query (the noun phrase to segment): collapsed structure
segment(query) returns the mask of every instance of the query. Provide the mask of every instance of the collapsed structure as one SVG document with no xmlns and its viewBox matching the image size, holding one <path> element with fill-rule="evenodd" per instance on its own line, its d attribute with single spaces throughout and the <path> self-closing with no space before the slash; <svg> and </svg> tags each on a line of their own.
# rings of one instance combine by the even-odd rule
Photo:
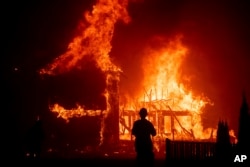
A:
<svg viewBox="0 0 250 167">
<path fill-rule="evenodd" d="M 172 138 L 170 139 L 175 140 L 175 135 L 180 136 L 184 139 L 195 139 L 195 137 L 192 130 L 188 130 L 183 126 L 178 117 L 190 117 L 192 120 L 192 116 L 191 112 L 187 111 L 173 111 L 169 105 L 168 104 L 164 104 L 166 100 L 158 100 L 160 101 L 156 101 L 150 102 L 151 103 L 144 105 L 149 109 L 150 115 L 148 118 L 154 124 L 157 131 L 158 136 L 163 138 L 163 139 L 167 137 Z M 121 132 L 121 136 L 128 134 L 130 134 L 131 128 L 132 130 L 133 122 L 138 119 L 139 119 L 137 111 L 139 110 L 139 107 L 134 110 L 122 110 L 121 113 L 120 120 Z M 165 108 L 157 108 L 154 103 L 159 104 L 157 103 L 161 103 L 163 104 Z M 178 133 L 178 131 L 176 131 L 176 126 L 179 126 L 181 129 L 181 133 Z"/>
</svg>

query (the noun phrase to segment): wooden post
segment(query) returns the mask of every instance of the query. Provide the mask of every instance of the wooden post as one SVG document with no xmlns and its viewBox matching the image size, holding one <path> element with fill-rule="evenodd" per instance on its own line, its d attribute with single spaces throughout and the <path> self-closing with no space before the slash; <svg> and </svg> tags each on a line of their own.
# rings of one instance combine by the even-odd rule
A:
<svg viewBox="0 0 250 167">
<path fill-rule="evenodd" d="M 107 101 L 107 114 L 104 121 L 104 130 L 103 135 L 104 139 L 103 140 L 103 144 L 104 148 L 107 148 L 108 150 L 117 148 L 119 143 L 119 84 L 118 86 L 119 81 L 119 77 L 120 73 L 116 71 L 109 71 L 107 72 L 106 81 L 106 90 L 108 94 L 106 101 Z"/>
</svg>

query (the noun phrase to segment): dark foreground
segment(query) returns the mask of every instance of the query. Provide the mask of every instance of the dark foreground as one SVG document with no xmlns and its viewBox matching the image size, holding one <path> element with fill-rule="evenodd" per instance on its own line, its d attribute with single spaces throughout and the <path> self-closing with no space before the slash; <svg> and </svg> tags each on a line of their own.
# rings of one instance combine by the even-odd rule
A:
<svg viewBox="0 0 250 167">
<path fill-rule="evenodd" d="M 39 166 L 43 167 L 52 166 L 67 166 L 72 167 L 79 166 L 86 167 L 88 166 L 93 167 L 97 166 L 108 167 L 135 167 L 137 166 L 136 163 L 134 159 L 110 159 L 100 158 L 96 158 L 86 159 L 82 158 L 80 159 L 50 159 L 28 160 L 23 160 L 18 163 L 22 166 Z M 155 167 L 161 167 L 165 166 L 165 161 L 163 160 L 155 160 Z"/>
<path fill-rule="evenodd" d="M 93 167 L 97 166 L 108 167 L 135 167 L 137 166 L 135 160 L 131 159 L 103 159 L 97 158 L 99 159 L 67 159 L 69 160 L 63 159 L 50 159 L 30 160 L 22 160 L 21 163 L 22 164 L 18 163 L 18 164 L 22 166 L 39 166 L 43 167 L 52 166 L 68 166 L 72 167 L 79 166 L 86 167 L 88 166 Z M 166 163 L 165 160 L 155 160 L 154 167 L 158 167 L 171 166 L 176 167 L 174 166 L 193 165 L 200 165 L 205 166 L 206 164 L 194 162 L 184 163 L 185 164 L 179 162 L 171 163 Z"/>
<path fill-rule="evenodd" d="M 84 158 L 66 159 L 55 158 L 51 159 L 24 159 L 19 162 L 14 162 L 20 166 L 35 166 L 42 167 L 53 166 L 57 166 L 82 167 L 89 167 L 87 166 L 93 167 L 97 166 L 108 167 L 137 167 L 136 163 L 134 159 L 127 159 L 123 158 L 119 159 L 119 158 L 114 159 L 110 158 Z M 183 160 L 170 161 L 168 162 L 163 159 L 156 159 L 154 165 L 154 167 L 171 167 L 186 166 L 190 166 L 213 167 L 217 166 L 234 167 L 247 167 L 247 165 L 246 164 L 238 163 L 231 163 L 229 164 L 221 163 L 209 160 L 203 161 L 195 161 L 187 160 L 183 161 Z"/>
</svg>

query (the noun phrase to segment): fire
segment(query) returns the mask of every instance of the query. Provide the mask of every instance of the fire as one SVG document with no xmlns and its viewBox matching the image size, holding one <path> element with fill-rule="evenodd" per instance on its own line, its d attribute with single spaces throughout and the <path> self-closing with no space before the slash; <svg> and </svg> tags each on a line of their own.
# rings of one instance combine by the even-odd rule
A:
<svg viewBox="0 0 250 167">
<path fill-rule="evenodd" d="M 192 91 L 188 90 L 183 84 L 179 82 L 180 78 L 180 68 L 184 59 L 188 54 L 188 48 L 181 43 L 181 35 L 169 42 L 161 41 L 158 48 L 148 48 L 144 57 L 143 68 L 144 76 L 142 89 L 138 91 L 137 97 L 124 102 L 120 100 L 120 106 L 118 106 L 120 117 L 120 131 L 124 132 L 120 136 L 120 138 L 131 139 L 130 132 L 131 122 L 139 117 L 137 112 L 141 106 L 149 109 L 149 118 L 157 128 L 159 135 L 167 136 L 171 134 L 176 138 L 194 138 L 203 139 L 213 136 L 211 129 L 204 130 L 202 126 L 201 115 L 206 104 L 210 103 L 209 99 L 201 95 L 194 95 Z M 106 111 L 85 110 L 84 106 L 78 105 L 74 109 L 67 110 L 59 104 L 50 105 L 50 110 L 58 114 L 58 116 L 68 121 L 71 117 L 93 116 L 104 115 L 104 119 L 107 119 L 111 124 L 108 126 L 113 126 L 112 121 L 108 120 L 110 114 L 113 114 L 112 107 L 114 100 L 119 101 L 115 98 L 119 92 L 113 92 L 112 88 L 117 86 L 119 79 L 119 75 L 122 71 L 119 67 L 114 64 L 110 58 L 109 54 L 112 48 L 111 42 L 114 32 L 115 24 L 120 20 L 127 23 L 131 20 L 126 9 L 128 2 L 127 0 L 98 0 L 91 11 L 87 11 L 84 16 L 85 22 L 80 25 L 80 34 L 74 38 L 68 46 L 67 52 L 61 55 L 45 67 L 39 71 L 41 75 L 55 75 L 64 73 L 76 67 L 81 67 L 81 63 L 86 58 L 94 60 L 97 67 L 101 69 L 106 76 L 106 89 L 104 93 L 106 100 L 107 107 Z M 106 125 L 103 120 L 100 135 L 103 140 L 103 132 Z"/>
<path fill-rule="evenodd" d="M 98 0 L 96 4 L 93 7 L 92 12 L 88 11 L 84 14 L 86 23 L 80 24 L 80 35 L 76 36 L 68 46 L 68 51 L 57 58 L 51 63 L 47 66 L 39 71 L 41 75 L 47 74 L 48 75 L 54 75 L 63 73 L 68 71 L 76 67 L 81 67 L 81 62 L 84 61 L 84 58 L 90 58 L 96 62 L 96 66 L 102 70 L 106 75 L 106 83 L 107 87 L 112 86 L 112 82 L 120 81 L 118 76 L 121 71 L 121 69 L 112 62 L 109 56 L 112 47 L 111 42 L 113 35 L 114 31 L 115 23 L 120 20 L 126 23 L 130 22 L 130 18 L 126 9 L 128 2 L 127 0 L 119 1 L 121 0 Z M 58 104 L 51 107 L 51 111 L 58 113 L 58 117 L 61 117 L 66 120 L 70 120 L 68 119 L 75 116 L 85 116 L 85 109 L 81 106 L 76 107 L 76 109 L 66 110 Z M 107 119 L 111 109 L 110 104 L 113 95 L 108 87 L 104 93 L 106 98 L 107 110 L 106 114 L 104 114 L 104 118 Z M 105 124 L 103 119 L 100 135 L 102 144 L 104 130 L 110 131 L 110 128 Z"/>
<path fill-rule="evenodd" d="M 57 113 L 57 117 L 60 117 L 64 119 L 68 122 L 69 122 L 69 119 L 73 117 L 91 116 L 102 116 L 100 115 L 105 114 L 105 111 L 99 110 L 85 110 L 83 106 L 77 105 L 77 107 L 76 108 L 70 109 L 69 110 L 64 108 L 64 107 L 57 103 L 50 106 L 50 111 Z"/>
<path fill-rule="evenodd" d="M 130 18 L 127 12 L 126 7 L 128 3 L 126 0 L 122 1 L 116 0 L 99 0 L 93 7 L 93 9 L 90 13 L 89 11 L 85 13 L 85 17 L 86 23 L 82 23 L 80 29 L 80 35 L 76 36 L 68 46 L 68 51 L 57 58 L 50 64 L 44 68 L 40 70 L 40 74 L 46 74 L 53 75 L 63 73 L 75 67 L 80 65 L 81 60 L 88 57 L 96 61 L 97 65 L 102 71 L 113 70 L 120 71 L 119 67 L 115 66 L 110 59 L 109 54 L 112 48 L 111 43 L 114 31 L 115 23 L 119 20 L 121 20 L 128 24 Z"/>
<path fill-rule="evenodd" d="M 138 108 L 145 106 L 148 108 L 152 121 L 159 129 L 160 125 L 159 120 L 163 120 L 165 128 L 159 130 L 161 134 L 172 133 L 176 133 L 175 138 L 186 138 L 191 136 L 197 139 L 205 139 L 210 137 L 211 130 L 203 130 L 201 119 L 201 116 L 204 106 L 211 102 L 208 98 L 201 95 L 195 95 L 190 91 L 186 89 L 184 85 L 178 82 L 180 79 L 180 68 L 184 59 L 188 54 L 188 49 L 182 44 L 181 40 L 182 36 L 178 36 L 169 42 L 161 41 L 161 47 L 156 49 L 148 48 L 145 53 L 143 65 L 144 75 L 142 90 L 138 92 L 137 101 L 136 103 L 131 101 L 123 106 L 123 110 L 131 110 L 138 111 Z M 174 118 L 174 127 L 166 127 L 167 122 L 171 120 L 165 120 L 169 117 Z M 183 136 L 186 132 L 189 136 Z"/>
</svg>

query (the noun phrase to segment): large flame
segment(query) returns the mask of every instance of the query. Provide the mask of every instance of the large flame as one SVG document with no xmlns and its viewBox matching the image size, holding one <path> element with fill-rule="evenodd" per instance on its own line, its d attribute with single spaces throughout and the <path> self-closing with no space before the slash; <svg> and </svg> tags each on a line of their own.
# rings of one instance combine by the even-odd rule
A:
<svg viewBox="0 0 250 167">
<path fill-rule="evenodd" d="M 40 74 L 54 75 L 66 72 L 76 67 L 81 67 L 81 63 L 86 57 L 90 58 L 96 62 L 96 66 L 102 70 L 106 75 L 106 85 L 108 86 L 111 79 L 110 78 L 114 77 L 113 79 L 117 80 L 117 74 L 114 75 L 112 74 L 121 72 L 121 69 L 114 64 L 110 59 L 109 53 L 110 53 L 112 47 L 111 42 L 113 36 L 115 24 L 118 20 L 121 20 L 128 24 L 130 18 L 126 9 L 128 2 L 127 0 L 119 1 L 121 0 L 98 0 L 94 6 L 91 12 L 87 11 L 85 14 L 85 18 L 86 24 L 81 24 L 81 28 L 80 35 L 76 36 L 68 46 L 67 52 L 58 57 L 54 61 L 44 68 L 40 70 Z M 67 110 L 59 104 L 55 104 L 50 107 L 51 111 L 58 113 L 58 117 L 62 117 L 64 119 L 68 121 L 70 117 L 77 117 L 86 115 L 87 111 L 85 110 L 83 106 L 78 105 L 75 109 Z M 107 108 L 105 112 L 89 111 L 90 115 L 94 115 L 103 114 L 105 119 L 107 117 L 110 111 L 110 90 L 106 89 L 104 93 L 106 100 Z M 100 134 L 102 144 L 104 127 L 103 121 Z"/>
<path fill-rule="evenodd" d="M 79 63 L 83 58 L 87 56 L 91 58 L 96 61 L 97 65 L 102 71 L 113 70 L 120 70 L 110 61 L 109 53 L 112 47 L 111 42 L 113 36 L 115 24 L 119 19 L 125 22 L 129 22 L 130 18 L 127 12 L 126 7 L 128 3 L 127 0 L 120 1 L 118 0 L 98 0 L 98 2 L 93 6 L 93 10 L 90 12 L 86 12 L 85 15 L 86 24 L 82 24 L 81 28 L 80 35 L 75 37 L 72 42 L 68 46 L 67 52 L 56 58 L 53 62 L 43 69 L 39 70 L 41 74 L 56 74 L 65 72 L 80 65 Z"/>
<path fill-rule="evenodd" d="M 174 130 L 182 134 L 183 130 L 188 133 L 194 137 L 200 139 L 209 138 L 211 134 L 211 130 L 203 130 L 202 124 L 201 115 L 206 104 L 211 102 L 208 98 L 201 95 L 195 95 L 190 91 L 186 89 L 184 85 L 179 82 L 180 78 L 180 68 L 183 62 L 184 58 L 188 55 L 188 51 L 187 47 L 183 45 L 181 40 L 183 36 L 178 36 L 175 38 L 168 42 L 163 40 L 159 43 L 160 47 L 154 48 L 147 48 L 145 52 L 143 64 L 144 77 L 143 82 L 143 89 L 139 92 L 137 97 L 138 101 L 136 103 L 132 100 L 123 106 L 123 110 L 131 110 L 133 111 L 143 106 L 147 106 L 149 112 L 154 112 L 155 116 L 151 114 L 152 117 L 158 117 L 157 119 L 163 119 L 159 117 L 163 117 L 164 117 L 164 114 L 160 114 L 163 110 L 166 111 L 172 112 L 173 116 L 177 122 L 175 125 Z M 171 129 L 166 127 L 170 120 L 164 120 L 165 129 Z M 182 111 L 187 111 L 180 116 L 179 117 L 177 112 L 181 112 Z M 180 137 L 183 139 L 183 135 L 179 136 L 177 134 L 176 138 Z M 151 120 L 157 125 L 158 121 Z M 171 126 L 170 124 L 167 126 Z"/>
</svg>

